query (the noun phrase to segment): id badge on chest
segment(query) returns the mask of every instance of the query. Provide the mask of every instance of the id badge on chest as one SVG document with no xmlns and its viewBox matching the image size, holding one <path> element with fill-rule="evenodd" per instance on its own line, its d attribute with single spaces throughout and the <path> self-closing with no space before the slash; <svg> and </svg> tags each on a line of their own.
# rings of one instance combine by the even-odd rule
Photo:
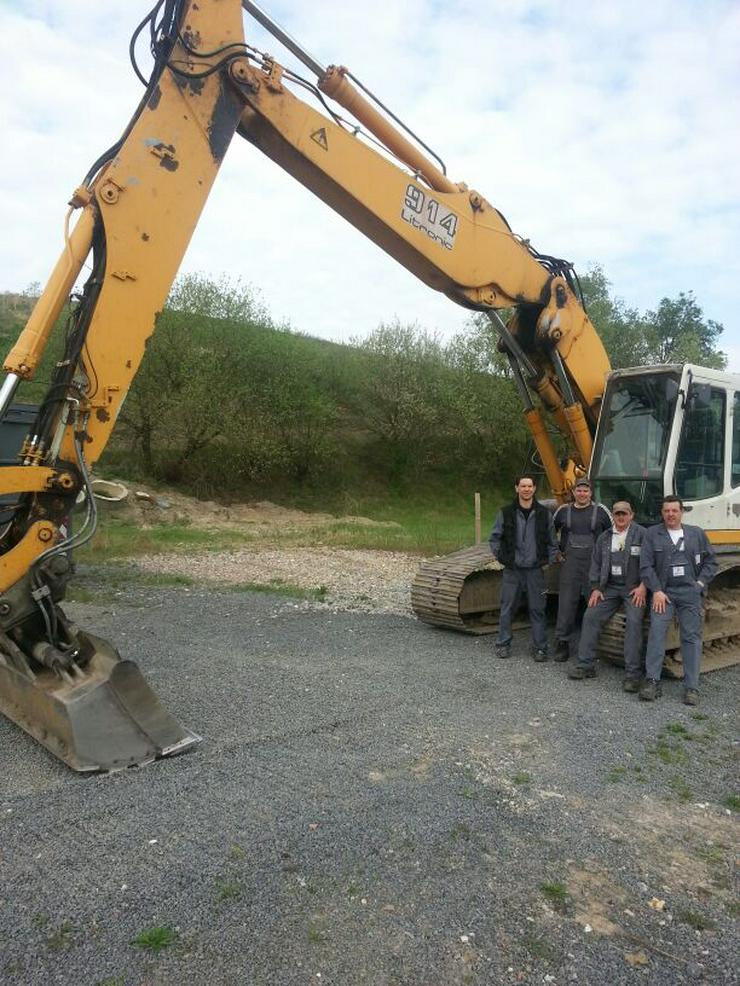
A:
<svg viewBox="0 0 740 986">
<path fill-rule="evenodd" d="M 685 573 L 685 565 L 673 565 L 672 568 L 672 576 L 675 578 L 684 577 Z"/>
<path fill-rule="evenodd" d="M 622 576 L 623 572 L 623 568 L 621 564 L 611 564 L 611 572 L 612 576 L 619 577 L 617 576 Z"/>
</svg>

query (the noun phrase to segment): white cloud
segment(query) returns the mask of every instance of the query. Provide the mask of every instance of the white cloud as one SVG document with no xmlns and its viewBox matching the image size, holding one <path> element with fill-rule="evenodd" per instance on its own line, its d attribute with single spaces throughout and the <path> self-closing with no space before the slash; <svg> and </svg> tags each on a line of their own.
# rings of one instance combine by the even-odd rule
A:
<svg viewBox="0 0 740 986">
<path fill-rule="evenodd" d="M 740 371 L 740 329 L 734 320 L 740 226 L 740 136 L 731 97 L 740 82 L 740 7 L 720 0 L 702 7 L 700 32 L 695 0 L 609 4 L 464 0 L 451 6 L 430 0 L 403 0 L 361 9 L 339 0 L 300 4 L 293 0 L 263 0 L 270 13 L 321 62 L 346 64 L 445 158 L 451 177 L 477 188 L 541 251 L 567 257 L 582 266 L 600 262 L 626 303 L 644 309 L 692 288 L 706 316 L 725 323 L 724 345 Z M 96 0 L 24 0 L 0 11 L 0 80 L 5 94 L 0 116 L 6 151 L 0 161 L 0 208 L 5 221 L 0 253 L 0 288 L 19 288 L 46 277 L 59 251 L 66 200 L 96 156 L 119 136 L 142 91 L 128 63 L 128 38 L 148 4 L 101 4 Z M 311 333 L 337 339 L 365 333 L 394 316 L 449 334 L 458 329 L 468 315 L 421 284 L 250 146 L 236 138 L 181 269 L 240 275 L 260 288 L 273 315 Z M 249 39 L 282 57 L 278 43 L 248 26 Z"/>
</svg>

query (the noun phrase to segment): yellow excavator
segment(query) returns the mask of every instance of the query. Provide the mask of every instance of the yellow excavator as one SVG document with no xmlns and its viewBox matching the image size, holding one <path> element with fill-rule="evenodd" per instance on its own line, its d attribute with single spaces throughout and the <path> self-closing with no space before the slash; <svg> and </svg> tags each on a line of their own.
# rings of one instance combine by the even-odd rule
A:
<svg viewBox="0 0 740 986">
<path fill-rule="evenodd" d="M 6 358 L 0 397 L 0 419 L 7 413 L 20 382 L 32 379 L 56 322 L 67 305 L 64 348 L 15 465 L 0 467 L 0 494 L 13 505 L 0 538 L 0 710 L 77 771 L 113 770 L 191 749 L 199 739 L 167 713 L 135 664 L 122 658 L 110 644 L 72 624 L 60 606 L 72 570 L 70 555 L 95 529 L 97 512 L 89 474 L 107 442 L 228 146 L 237 133 L 297 179 L 422 281 L 470 310 L 487 312 L 510 364 L 536 448 L 554 497 L 561 501 L 589 464 L 602 500 L 628 493 L 642 517 L 652 516 L 662 492 L 675 490 L 684 495 L 722 553 L 725 579 L 734 578 L 740 543 L 740 444 L 733 414 L 740 399 L 740 380 L 694 367 L 660 367 L 612 374 L 600 339 L 580 302 L 571 264 L 536 251 L 480 193 L 448 177 L 444 163 L 343 66 L 323 67 L 254 3 L 240 0 L 159 0 L 133 33 L 131 53 L 147 33 L 154 62 L 148 79 L 133 62 L 145 91 L 119 140 L 96 159 L 70 198 L 63 251 L 19 339 Z M 477 632 L 495 617 L 496 573 L 466 553 L 423 567 L 413 590 L 416 613 L 428 622 Z M 245 41 L 243 10 L 276 37 L 309 72 L 292 71 Z M 547 429 L 553 423 L 570 452 L 563 460 Z M 67 521 L 81 498 L 82 520 L 71 534 Z M 515 312 L 505 325 L 497 313 L 502 308 Z"/>
</svg>

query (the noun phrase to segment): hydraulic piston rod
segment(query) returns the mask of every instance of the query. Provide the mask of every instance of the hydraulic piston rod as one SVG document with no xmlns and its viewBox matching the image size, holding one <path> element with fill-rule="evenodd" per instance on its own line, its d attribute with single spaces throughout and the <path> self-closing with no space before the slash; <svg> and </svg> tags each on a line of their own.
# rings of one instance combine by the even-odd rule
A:
<svg viewBox="0 0 740 986">
<path fill-rule="evenodd" d="M 319 78 L 325 75 L 326 69 L 309 53 L 283 29 L 264 11 L 251 0 L 242 0 L 242 7 L 250 14 L 267 30 L 275 37 L 308 68 Z"/>
</svg>

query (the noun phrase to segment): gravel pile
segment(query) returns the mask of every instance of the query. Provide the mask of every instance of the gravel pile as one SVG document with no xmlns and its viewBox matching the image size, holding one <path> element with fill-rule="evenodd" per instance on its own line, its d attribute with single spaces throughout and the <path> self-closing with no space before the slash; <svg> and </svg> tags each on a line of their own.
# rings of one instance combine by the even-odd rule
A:
<svg viewBox="0 0 740 986">
<path fill-rule="evenodd" d="M 233 551 L 211 552 L 188 556 L 170 554 L 139 557 L 136 561 L 138 568 L 149 573 L 187 576 L 199 582 L 208 581 L 231 584 L 286 585 L 321 593 L 322 599 L 312 603 L 319 608 L 360 612 L 379 612 L 403 615 L 411 615 L 410 588 L 421 559 L 403 553 L 333 548 L 288 548 L 248 547 Z"/>
<path fill-rule="evenodd" d="M 736 919 L 737 695 L 740 667 L 717 673 L 702 681 L 703 705 L 694 711 L 679 704 L 679 684 L 669 682 L 661 701 L 649 707 L 622 693 L 620 672 L 605 667 L 595 681 L 569 682 L 564 665 L 532 663 L 525 633 L 518 632 L 510 661 L 495 660 L 491 640 L 438 631 L 403 616 L 314 610 L 278 595 L 213 588 L 129 587 L 113 602 L 106 599 L 110 585 L 99 579 L 100 601 L 67 607 L 77 622 L 114 641 L 124 655 L 139 662 L 167 708 L 204 738 L 195 752 L 138 770 L 97 777 L 77 777 L 4 719 L 0 721 L 0 982 L 22 986 L 361 986 L 497 986 L 501 984 L 609 986 L 729 986 L 738 982 Z M 322 556 L 299 553 L 301 569 Z"/>
</svg>

